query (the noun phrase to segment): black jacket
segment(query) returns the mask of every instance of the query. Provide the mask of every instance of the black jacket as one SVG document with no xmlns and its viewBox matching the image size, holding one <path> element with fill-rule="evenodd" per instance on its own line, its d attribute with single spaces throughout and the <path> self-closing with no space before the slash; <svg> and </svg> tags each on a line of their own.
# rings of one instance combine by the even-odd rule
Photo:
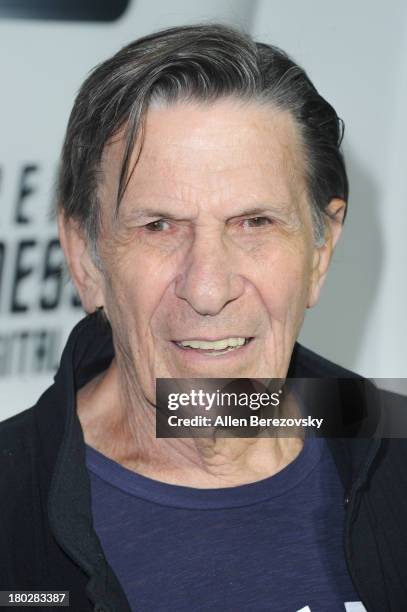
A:
<svg viewBox="0 0 407 612">
<path fill-rule="evenodd" d="M 0 431 L 0 590 L 70 590 L 70 608 L 75 612 L 93 610 L 124 612 L 130 610 L 125 594 L 106 558 L 92 523 L 89 477 L 85 463 L 85 448 L 83 434 L 75 407 L 75 394 L 78 388 L 107 367 L 114 355 L 110 330 L 103 326 L 97 316 L 91 315 L 82 320 L 73 330 L 64 351 L 55 382 L 41 397 L 35 406 L 2 422 Z M 346 523 L 344 533 L 344 548 L 349 571 L 359 597 L 369 612 L 407 612 L 407 446 L 405 440 L 385 439 L 372 435 L 373 430 L 380 433 L 380 412 L 373 410 L 373 416 L 369 416 L 368 437 L 329 438 L 328 442 L 345 488 Z M 362 411 L 375 404 L 375 389 L 360 384 L 365 380 L 315 354 L 296 343 L 288 375 L 297 377 L 336 378 L 346 381 L 340 390 L 344 408 L 358 404 Z"/>
</svg>

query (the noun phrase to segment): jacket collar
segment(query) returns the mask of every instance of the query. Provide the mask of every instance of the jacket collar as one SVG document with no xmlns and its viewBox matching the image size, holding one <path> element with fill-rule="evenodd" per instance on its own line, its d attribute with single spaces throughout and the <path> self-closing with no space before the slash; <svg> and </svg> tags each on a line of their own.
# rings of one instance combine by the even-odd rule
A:
<svg viewBox="0 0 407 612">
<path fill-rule="evenodd" d="M 93 377 L 107 368 L 113 357 L 114 351 L 110 327 L 96 313 L 87 316 L 78 323 L 71 333 L 62 355 L 60 367 L 55 377 L 55 383 L 42 397 L 35 408 L 39 433 L 45 461 L 51 481 L 48 500 L 48 509 L 50 524 L 55 537 L 62 548 L 89 576 L 87 593 L 93 602 L 102 602 L 106 610 L 130 611 L 130 607 L 118 580 L 107 562 L 92 522 L 90 486 L 85 460 L 85 444 L 82 429 L 76 411 L 76 391 Z M 372 433 L 379 431 L 379 415 L 376 408 L 369 422 L 369 435 L 363 438 L 329 438 L 328 443 L 348 496 L 363 484 L 380 444 L 379 437 L 372 437 Z M 345 409 L 347 401 L 352 398 L 352 405 L 356 393 L 361 412 L 377 404 L 374 390 L 368 387 L 368 394 L 360 392 L 365 389 L 364 379 L 327 361 L 296 343 L 290 365 L 289 376 L 314 378 L 350 376 L 341 388 Z"/>
<path fill-rule="evenodd" d="M 72 331 L 62 355 L 60 367 L 55 377 L 55 383 L 50 390 L 51 396 L 47 398 L 48 402 L 39 402 L 37 406 L 37 420 L 42 443 L 47 448 L 48 454 L 51 482 L 48 500 L 48 512 L 51 529 L 60 546 L 85 572 L 89 578 L 86 589 L 88 597 L 96 604 L 96 608 L 109 612 L 119 611 L 132 612 L 121 586 L 106 559 L 99 539 L 93 527 L 91 504 L 90 483 L 85 461 L 85 444 L 82 429 L 76 411 L 76 393 L 79 388 L 109 365 L 113 355 L 112 339 L 97 316 L 86 316 Z M 49 436 L 53 426 L 58 433 L 59 448 L 49 442 Z"/>
</svg>

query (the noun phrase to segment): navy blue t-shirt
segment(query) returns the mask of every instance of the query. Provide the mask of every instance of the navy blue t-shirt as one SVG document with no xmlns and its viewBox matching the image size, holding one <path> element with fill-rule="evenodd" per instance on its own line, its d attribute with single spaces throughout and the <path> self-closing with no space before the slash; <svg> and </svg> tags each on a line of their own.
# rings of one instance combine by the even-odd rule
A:
<svg viewBox="0 0 407 612">
<path fill-rule="evenodd" d="M 90 475 L 94 524 L 107 559 L 119 579 L 133 610 L 144 612 L 238 611 L 313 612 L 359 612 L 365 610 L 353 588 L 346 566 L 343 549 L 343 489 L 325 439 L 308 438 L 296 459 L 274 476 L 246 485 L 216 489 L 200 489 L 163 483 L 134 473 L 90 447 L 86 446 L 86 460 Z"/>
</svg>

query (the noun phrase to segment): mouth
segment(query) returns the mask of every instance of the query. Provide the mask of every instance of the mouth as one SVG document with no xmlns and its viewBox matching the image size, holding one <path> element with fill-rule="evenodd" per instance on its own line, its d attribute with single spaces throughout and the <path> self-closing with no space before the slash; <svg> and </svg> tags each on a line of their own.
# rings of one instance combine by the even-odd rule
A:
<svg viewBox="0 0 407 612">
<path fill-rule="evenodd" d="M 183 351 L 189 352 L 191 354 L 198 354 L 216 357 L 217 356 L 221 356 L 231 352 L 238 352 L 243 350 L 253 339 L 253 337 L 227 337 L 227 338 L 216 340 L 199 340 L 191 339 L 180 341 L 175 341 L 174 344 Z"/>
</svg>

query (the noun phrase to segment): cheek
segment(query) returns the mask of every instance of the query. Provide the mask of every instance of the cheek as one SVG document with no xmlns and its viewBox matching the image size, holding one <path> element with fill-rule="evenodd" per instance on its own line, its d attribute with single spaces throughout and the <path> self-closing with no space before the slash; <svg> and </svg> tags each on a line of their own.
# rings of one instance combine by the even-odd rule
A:
<svg viewBox="0 0 407 612">
<path fill-rule="evenodd" d="M 137 342 L 142 342 L 148 333 L 151 320 L 159 307 L 167 287 L 171 280 L 171 274 L 168 266 L 152 257 L 146 257 L 136 252 L 120 257 L 110 258 L 105 280 L 104 290 L 108 316 L 115 331 L 128 336 L 135 334 Z"/>
<path fill-rule="evenodd" d="M 255 278 L 253 282 L 257 288 L 272 321 L 278 321 L 282 323 L 295 322 L 302 318 L 306 307 L 309 290 L 310 281 L 311 263 L 308 251 L 303 244 L 297 242 L 283 249 L 275 251 L 272 256 L 264 254 L 263 258 L 259 259 L 263 263 L 257 266 Z"/>
</svg>

